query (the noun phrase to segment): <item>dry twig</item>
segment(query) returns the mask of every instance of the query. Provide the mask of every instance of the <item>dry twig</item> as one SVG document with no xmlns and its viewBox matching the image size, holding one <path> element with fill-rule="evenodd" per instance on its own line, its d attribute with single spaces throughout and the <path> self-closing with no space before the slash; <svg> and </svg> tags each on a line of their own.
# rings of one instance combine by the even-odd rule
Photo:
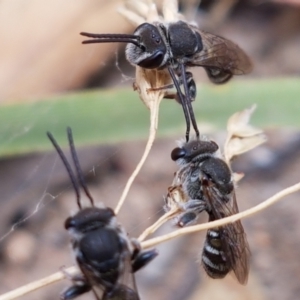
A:
<svg viewBox="0 0 300 300">
<path fill-rule="evenodd" d="M 215 221 L 183 228 L 177 230 L 168 234 L 161 236 L 142 242 L 142 248 L 148 248 L 186 234 L 205 230 L 225 225 L 247 217 L 249 217 L 259 212 L 276 203 L 276 202 L 289 195 L 300 191 L 300 183 L 298 183 L 285 189 L 279 192 L 273 196 L 269 198 L 263 202 L 243 212 Z"/>
<path fill-rule="evenodd" d="M 145 240 L 146 238 L 147 237 L 152 234 L 160 227 L 169 220 L 175 217 L 173 216 L 176 215 L 178 211 L 179 210 L 175 208 L 166 213 L 161 217 L 152 225 L 147 228 L 139 237 L 138 240 L 141 242 Z"/>
</svg>

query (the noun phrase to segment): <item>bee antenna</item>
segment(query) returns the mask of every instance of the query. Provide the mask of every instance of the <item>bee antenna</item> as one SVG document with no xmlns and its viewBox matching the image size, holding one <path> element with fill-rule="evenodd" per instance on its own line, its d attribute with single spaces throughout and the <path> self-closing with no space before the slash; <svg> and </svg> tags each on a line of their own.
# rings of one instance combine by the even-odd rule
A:
<svg viewBox="0 0 300 300">
<path fill-rule="evenodd" d="M 91 38 L 91 39 L 82 41 L 82 44 L 101 43 L 112 43 L 116 42 L 129 43 L 135 44 L 136 46 L 140 48 L 141 47 L 140 42 L 140 37 L 136 35 L 128 34 L 95 34 L 91 33 L 81 32 L 80 35 Z"/>
<path fill-rule="evenodd" d="M 47 135 L 49 139 L 54 147 L 56 151 L 60 157 L 66 169 L 72 184 L 76 195 L 76 198 L 79 209 L 81 209 L 80 197 L 80 193 L 77 181 L 72 169 L 67 159 L 62 150 L 53 136 L 50 132 L 47 132 Z"/>
<path fill-rule="evenodd" d="M 79 179 L 80 184 L 84 191 L 86 195 L 89 199 L 92 206 L 94 206 L 94 202 L 93 198 L 90 193 L 87 187 L 86 183 L 84 179 L 83 174 L 76 151 L 73 138 L 72 131 L 70 127 L 67 127 L 67 132 L 69 143 L 70 148 L 72 157 L 77 175 L 78 181 Z"/>
</svg>

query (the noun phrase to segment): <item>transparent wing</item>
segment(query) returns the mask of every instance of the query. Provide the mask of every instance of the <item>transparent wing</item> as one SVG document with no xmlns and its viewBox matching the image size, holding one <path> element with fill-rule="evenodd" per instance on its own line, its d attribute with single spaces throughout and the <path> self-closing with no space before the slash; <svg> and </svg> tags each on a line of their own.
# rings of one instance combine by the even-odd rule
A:
<svg viewBox="0 0 300 300">
<path fill-rule="evenodd" d="M 92 291 L 94 295 L 96 300 L 140 300 L 136 288 L 136 286 L 133 274 L 125 273 L 124 274 L 120 279 L 120 283 L 114 285 L 113 289 L 108 290 L 108 289 L 103 288 L 103 286 L 94 284 L 93 286 L 92 284 Z"/>
<path fill-rule="evenodd" d="M 86 280 L 90 285 L 92 289 L 92 291 L 94 295 L 96 300 L 101 300 L 103 296 L 104 292 L 104 287 L 101 285 L 96 285 L 92 283 L 95 281 L 91 280 L 92 276 L 91 272 L 93 271 L 91 270 L 89 270 L 85 265 L 82 269 L 82 266 L 79 264 L 81 270 Z"/>
<path fill-rule="evenodd" d="M 140 300 L 140 299 L 136 291 L 130 288 L 126 285 L 117 285 L 114 290 L 109 293 L 104 293 L 103 298 L 100 299 L 102 300 Z"/>
<path fill-rule="evenodd" d="M 201 31 L 198 31 L 202 38 L 203 48 L 199 53 L 195 54 L 191 60 L 186 64 L 189 66 L 200 66 L 210 68 L 216 68 L 224 70 L 229 72 L 234 75 L 241 75 L 249 73 L 252 69 L 252 65 L 251 61 L 244 51 L 237 45 L 230 41 L 222 37 Z"/>
<path fill-rule="evenodd" d="M 237 221 L 231 224 L 228 224 L 219 228 L 221 239 L 222 247 L 227 260 L 236 277 L 241 284 L 245 284 L 247 282 L 249 270 L 249 262 L 250 250 L 241 221 Z M 210 221 L 219 219 L 230 216 L 239 212 L 234 191 L 230 195 L 225 195 L 220 192 L 212 181 L 207 179 L 202 179 L 204 197 L 211 209 L 210 216 Z"/>
<path fill-rule="evenodd" d="M 121 263 L 122 265 L 120 275 L 116 284 L 111 291 L 105 291 L 102 300 L 138 300 L 140 299 L 138 294 L 134 275 L 132 271 L 132 265 L 131 254 L 129 250 L 122 252 Z"/>
</svg>

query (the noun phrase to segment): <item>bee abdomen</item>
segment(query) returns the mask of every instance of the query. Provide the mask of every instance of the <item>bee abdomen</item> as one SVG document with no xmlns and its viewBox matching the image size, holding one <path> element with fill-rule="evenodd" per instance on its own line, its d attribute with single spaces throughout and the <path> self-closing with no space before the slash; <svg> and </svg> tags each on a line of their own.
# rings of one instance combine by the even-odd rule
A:
<svg viewBox="0 0 300 300">
<path fill-rule="evenodd" d="M 230 270 L 230 266 L 228 264 L 224 255 L 220 238 L 220 234 L 218 230 L 208 230 L 202 253 L 202 263 L 203 267 L 207 274 L 209 276 L 214 279 L 223 278 L 227 275 Z"/>
</svg>

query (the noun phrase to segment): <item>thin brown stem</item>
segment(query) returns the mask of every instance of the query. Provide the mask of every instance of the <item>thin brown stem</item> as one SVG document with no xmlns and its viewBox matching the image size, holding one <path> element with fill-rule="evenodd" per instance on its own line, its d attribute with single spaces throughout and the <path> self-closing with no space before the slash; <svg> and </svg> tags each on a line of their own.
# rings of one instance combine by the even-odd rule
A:
<svg viewBox="0 0 300 300">
<path fill-rule="evenodd" d="M 219 226 L 223 226 L 229 223 L 232 223 L 243 218 L 245 218 L 255 214 L 263 210 L 272 205 L 281 199 L 287 196 L 300 190 L 300 182 L 294 185 L 279 192 L 273 196 L 258 205 L 243 212 L 215 221 L 206 223 L 199 225 L 192 226 L 180 229 L 165 235 L 151 239 L 141 243 L 143 248 L 148 248 L 167 241 L 180 236 L 190 233 L 192 233 L 209 229 L 214 228 Z"/>
<path fill-rule="evenodd" d="M 150 107 L 150 124 L 149 135 L 147 143 L 142 157 L 132 174 L 128 180 L 122 194 L 120 199 L 115 209 L 115 213 L 118 214 L 128 194 L 130 188 L 136 177 L 140 171 L 146 160 L 148 156 L 154 142 L 156 135 L 156 134 L 158 123 L 159 106 L 161 99 L 157 98 L 157 101 L 155 101 L 151 102 Z"/>
<path fill-rule="evenodd" d="M 0 296 L 0 300 L 9 300 L 16 299 L 22 296 L 41 288 L 59 281 L 65 278 L 65 273 L 63 272 L 66 272 L 71 275 L 76 274 L 77 271 L 78 273 L 78 269 L 75 267 L 71 267 L 62 272 L 63 271 L 58 272 L 46 277 L 30 283 L 28 284 L 13 290 Z"/>
<path fill-rule="evenodd" d="M 141 242 L 145 240 L 146 238 L 147 237 L 152 234 L 160 227 L 169 220 L 173 218 L 174 216 L 178 211 L 178 209 L 173 209 L 166 213 L 161 217 L 152 225 L 145 230 L 139 237 L 138 240 Z"/>
</svg>

